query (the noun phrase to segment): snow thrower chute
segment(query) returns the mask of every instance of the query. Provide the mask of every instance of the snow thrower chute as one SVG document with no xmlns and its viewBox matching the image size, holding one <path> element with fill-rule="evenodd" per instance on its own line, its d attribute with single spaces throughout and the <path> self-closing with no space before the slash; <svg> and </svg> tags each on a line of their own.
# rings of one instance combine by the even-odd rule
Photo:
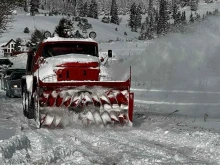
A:
<svg viewBox="0 0 220 165">
<path fill-rule="evenodd" d="M 130 92 L 130 78 L 126 81 L 102 81 L 100 78 L 101 71 L 100 67 L 101 63 L 98 54 L 98 45 L 93 39 L 75 39 L 54 37 L 47 39 L 38 45 L 36 52 L 31 51 L 28 56 L 26 71 L 26 75 L 22 80 L 23 111 L 25 116 L 30 119 L 35 119 L 37 127 L 45 126 L 61 126 L 67 124 L 66 120 L 73 115 L 78 116 L 78 118 L 84 124 L 90 125 L 91 124 L 106 126 L 115 124 L 124 125 L 132 124 L 133 110 L 134 94 Z M 112 54 L 110 50 L 107 57 L 111 58 Z"/>
</svg>

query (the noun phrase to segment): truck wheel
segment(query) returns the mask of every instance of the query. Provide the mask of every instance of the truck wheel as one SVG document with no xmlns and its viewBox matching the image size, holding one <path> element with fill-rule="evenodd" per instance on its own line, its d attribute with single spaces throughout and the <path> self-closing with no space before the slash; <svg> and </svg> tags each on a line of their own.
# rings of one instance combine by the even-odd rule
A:
<svg viewBox="0 0 220 165">
<path fill-rule="evenodd" d="M 26 99 L 27 101 L 26 90 L 26 86 L 24 86 L 22 90 L 22 98 L 23 112 L 24 116 L 27 117 L 27 103 Z"/>
<path fill-rule="evenodd" d="M 35 119 L 35 122 L 36 126 L 38 129 L 41 128 L 42 123 L 41 122 L 41 117 L 39 109 L 40 111 L 40 109 L 38 96 L 35 96 L 34 101 L 34 107 L 35 117 L 34 115 Z"/>
<path fill-rule="evenodd" d="M 29 119 L 33 119 L 34 117 L 33 108 L 31 95 L 30 94 L 27 90 L 26 85 L 25 85 L 23 89 L 23 96 L 22 94 L 23 98 L 22 96 L 23 100 L 22 102 L 23 104 L 23 110 L 24 116 L 25 116 Z"/>
<path fill-rule="evenodd" d="M 27 118 L 30 119 L 34 119 L 34 100 L 30 94 L 31 93 L 27 92 L 27 97 L 28 109 Z"/>
</svg>

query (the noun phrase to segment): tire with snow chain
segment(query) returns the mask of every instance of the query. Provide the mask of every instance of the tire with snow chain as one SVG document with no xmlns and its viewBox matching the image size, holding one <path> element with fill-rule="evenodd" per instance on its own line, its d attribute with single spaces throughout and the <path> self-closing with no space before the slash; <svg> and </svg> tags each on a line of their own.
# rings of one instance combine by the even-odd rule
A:
<svg viewBox="0 0 220 165">
<path fill-rule="evenodd" d="M 41 115 L 39 111 L 39 107 L 40 109 L 39 105 L 39 101 L 38 96 L 35 96 L 34 99 L 34 104 L 33 102 L 34 108 L 33 106 L 34 110 L 34 117 L 36 126 L 38 129 L 41 128 L 42 124 L 41 123 Z"/>
<path fill-rule="evenodd" d="M 27 100 L 28 104 L 28 111 L 27 118 L 30 119 L 34 119 L 34 115 L 35 117 L 34 112 L 34 100 L 29 92 L 27 92 L 27 96 L 28 102 Z"/>
<path fill-rule="evenodd" d="M 24 116 L 27 117 L 27 105 L 26 98 L 27 100 L 26 91 L 26 87 L 23 87 L 22 92 L 22 98 L 23 112 Z"/>
<path fill-rule="evenodd" d="M 24 116 L 25 116 L 29 119 L 34 119 L 34 107 L 33 98 L 32 98 L 30 93 L 27 91 L 26 84 L 23 89 L 22 99 L 23 101 L 22 100 L 23 104 L 23 110 Z"/>
</svg>

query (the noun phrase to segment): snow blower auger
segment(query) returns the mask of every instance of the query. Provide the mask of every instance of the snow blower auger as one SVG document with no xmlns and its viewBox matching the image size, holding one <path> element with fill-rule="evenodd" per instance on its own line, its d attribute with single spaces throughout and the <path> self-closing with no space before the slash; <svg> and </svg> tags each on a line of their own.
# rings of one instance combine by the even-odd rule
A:
<svg viewBox="0 0 220 165">
<path fill-rule="evenodd" d="M 36 126 L 39 128 L 43 126 L 52 127 L 62 127 L 68 125 L 68 122 L 75 117 L 84 124 L 89 125 L 109 126 L 122 125 L 132 125 L 134 94 L 130 92 L 130 78 L 126 81 L 100 81 L 100 70 L 101 61 L 98 55 L 98 45 L 92 38 L 84 39 L 61 38 L 55 36 L 55 37 L 45 39 L 43 42 L 39 43 L 37 49 L 29 52 L 28 55 L 26 70 L 26 74 L 22 79 L 22 98 L 23 110 L 24 116 L 30 119 L 35 119 Z M 112 58 L 112 51 L 110 50 L 107 58 Z"/>
</svg>

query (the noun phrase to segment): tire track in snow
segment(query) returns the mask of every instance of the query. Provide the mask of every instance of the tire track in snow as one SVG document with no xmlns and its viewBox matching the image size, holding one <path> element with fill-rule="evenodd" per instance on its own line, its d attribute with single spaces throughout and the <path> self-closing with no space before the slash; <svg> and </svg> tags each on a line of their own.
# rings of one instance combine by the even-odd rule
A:
<svg viewBox="0 0 220 165">
<path fill-rule="evenodd" d="M 65 128 L 64 130 L 55 129 L 55 130 L 40 129 L 35 131 L 31 133 L 29 133 L 29 138 L 33 147 L 34 148 L 30 151 L 31 163 L 34 164 L 45 164 L 58 163 L 58 164 L 70 162 L 73 164 L 85 165 L 94 164 L 94 162 L 100 162 L 99 160 L 100 158 L 93 152 L 87 149 L 88 148 L 84 145 L 81 146 L 81 142 L 74 137 L 75 136 L 67 136 Z"/>
<path fill-rule="evenodd" d="M 173 150 L 166 147 L 155 145 L 150 141 L 146 139 L 141 142 L 139 137 L 133 134 L 130 134 L 131 131 L 123 131 L 123 129 L 121 134 L 119 131 L 106 131 L 103 133 L 99 131 L 93 134 L 96 134 L 91 137 L 91 133 L 77 131 L 73 131 L 73 134 L 81 138 L 82 143 L 89 145 L 90 143 L 90 149 L 94 151 L 98 154 L 106 159 L 105 163 L 110 164 L 115 164 L 113 163 L 122 164 L 130 164 L 135 163 L 139 164 L 154 163 L 159 163 L 163 162 L 170 163 L 185 163 L 190 162 L 189 157 L 181 153 L 176 152 L 175 156 L 177 157 L 173 157 L 174 155 Z M 197 160 L 191 160 L 191 163 L 195 163 Z"/>
<path fill-rule="evenodd" d="M 188 163 L 209 164 L 220 164 L 220 158 L 217 156 L 220 154 L 220 150 L 218 146 L 220 145 L 220 138 L 219 134 L 211 133 L 206 131 L 202 132 L 197 131 L 195 132 L 187 132 L 189 131 L 177 133 L 170 131 L 165 131 L 159 128 L 156 128 L 158 129 L 152 131 L 134 130 L 131 133 L 130 137 L 133 135 L 137 136 L 141 139 L 151 141 L 150 145 L 151 144 L 162 145 L 169 149 L 173 152 L 176 151 L 181 154 L 186 156 L 187 159 L 193 161 Z M 211 159 L 206 159 L 209 158 Z"/>
</svg>

